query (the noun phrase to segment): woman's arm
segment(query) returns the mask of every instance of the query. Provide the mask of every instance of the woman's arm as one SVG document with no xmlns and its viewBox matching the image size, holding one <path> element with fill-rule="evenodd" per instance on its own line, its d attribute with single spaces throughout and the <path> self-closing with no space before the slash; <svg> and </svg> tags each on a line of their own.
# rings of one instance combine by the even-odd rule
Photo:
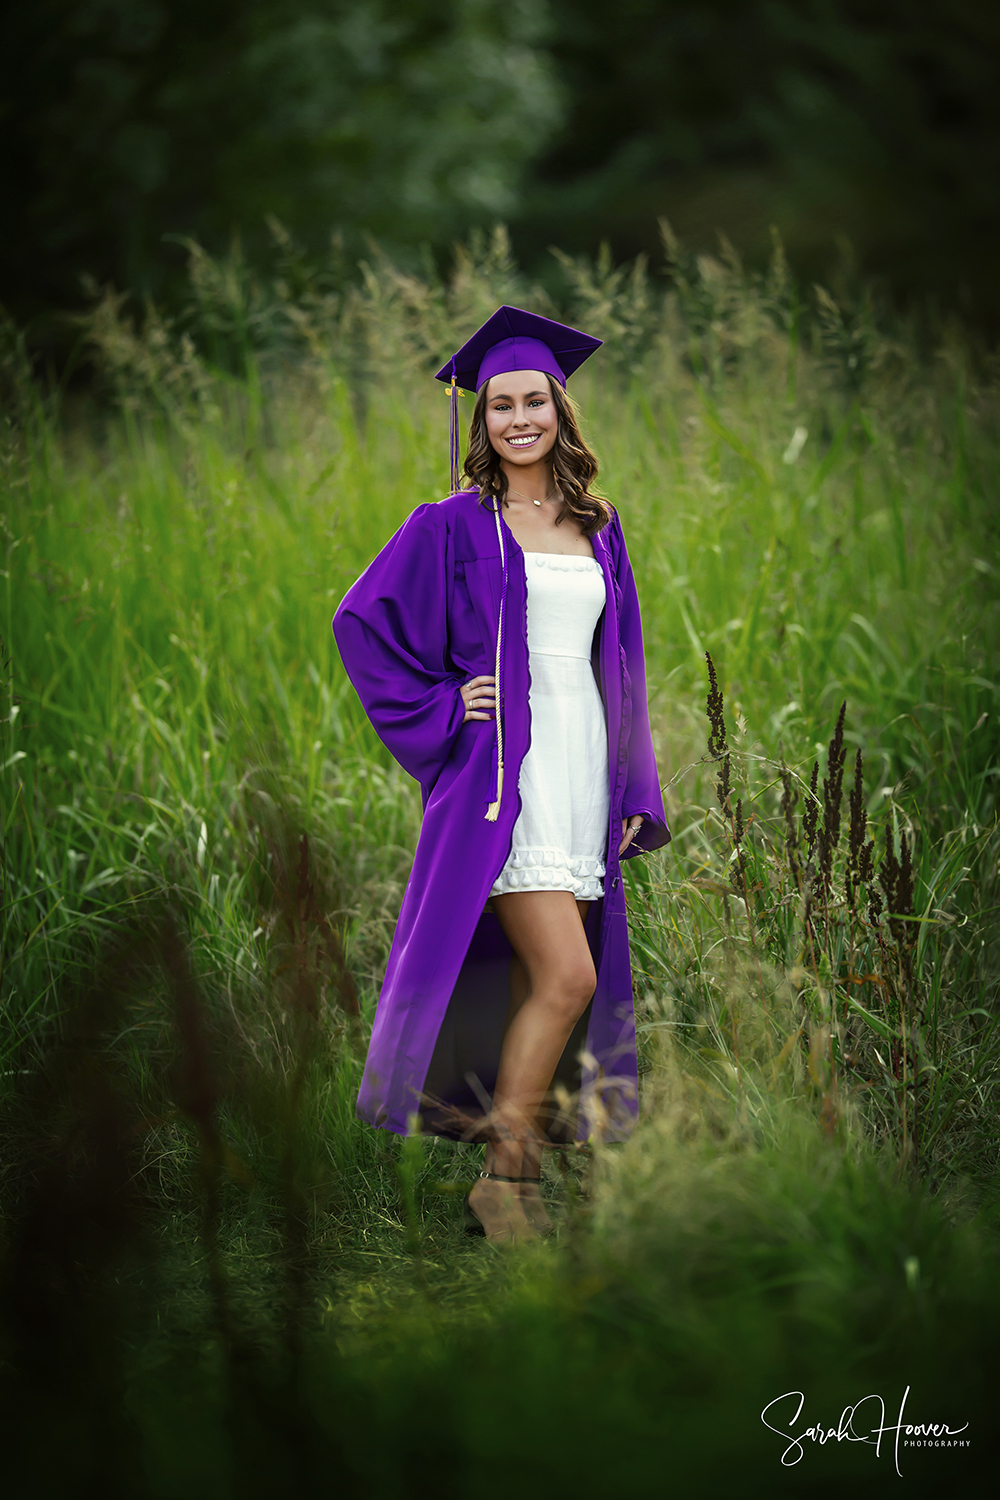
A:
<svg viewBox="0 0 1000 1500">
<path fill-rule="evenodd" d="M 467 713 L 458 676 L 448 657 L 448 604 L 452 575 L 452 542 L 444 514 L 433 504 L 423 504 L 414 511 L 347 593 L 334 616 L 333 629 L 345 668 L 378 735 L 402 767 L 425 787 L 432 786 L 447 759 Z"/>
</svg>

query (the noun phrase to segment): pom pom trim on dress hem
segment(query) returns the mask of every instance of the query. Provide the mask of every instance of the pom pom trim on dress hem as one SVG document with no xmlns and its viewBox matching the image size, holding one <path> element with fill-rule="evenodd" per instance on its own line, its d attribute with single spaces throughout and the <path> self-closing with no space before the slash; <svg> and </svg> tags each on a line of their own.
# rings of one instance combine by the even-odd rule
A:
<svg viewBox="0 0 1000 1500">
<path fill-rule="evenodd" d="M 564 850 L 548 848 L 522 848 L 515 851 L 508 866 L 501 873 L 490 892 L 490 896 L 500 895 L 519 890 L 569 890 L 579 900 L 597 900 L 604 896 L 603 878 L 606 866 L 603 860 L 592 856 L 569 857 Z"/>
</svg>

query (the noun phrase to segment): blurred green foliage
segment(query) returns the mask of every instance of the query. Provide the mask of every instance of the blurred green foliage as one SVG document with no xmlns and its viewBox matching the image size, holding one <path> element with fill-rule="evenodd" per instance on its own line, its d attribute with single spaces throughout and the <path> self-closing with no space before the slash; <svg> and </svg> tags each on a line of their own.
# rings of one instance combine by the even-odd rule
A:
<svg viewBox="0 0 1000 1500">
<path fill-rule="evenodd" d="M 556 95 L 548 62 L 537 46 L 544 11 L 522 0 L 497 8 L 482 0 L 250 0 L 46 0 L 8 15 L 1 51 L 8 59 L 2 111 L 8 120 L 2 191 L 20 226 L 0 251 L 0 295 L 19 311 L 78 298 L 80 270 L 144 294 L 161 292 L 185 259 L 164 249 L 164 236 L 196 234 L 216 245 L 238 227 L 252 246 L 265 237 L 265 216 L 276 214 L 316 248 L 339 229 L 352 249 L 366 230 L 390 244 L 446 243 L 472 223 L 509 215 L 517 206 L 521 170 L 556 124 Z"/>
<path fill-rule="evenodd" d="M 657 216 L 666 215 L 695 249 L 714 247 L 718 230 L 762 264 L 776 224 L 799 272 L 825 279 L 846 235 L 866 271 L 884 272 L 905 298 L 930 296 L 993 329 L 1000 326 L 1000 297 L 993 272 L 1000 236 L 1000 10 L 985 0 L 746 0 L 516 0 L 497 8 L 481 0 L 172 0 L 42 0 L 10 9 L 0 25 L 0 116 L 6 124 L 0 183 L 10 226 L 0 246 L 0 298 L 19 319 L 80 301 L 80 272 L 160 298 L 183 285 L 183 256 L 168 240 L 193 235 L 218 252 L 238 230 L 252 262 L 265 253 L 267 216 L 276 216 L 312 252 L 339 231 L 352 258 L 370 233 L 398 255 L 424 245 L 443 255 L 470 227 L 508 221 L 521 263 L 537 271 L 549 243 L 591 254 L 607 238 L 617 259 L 654 248 Z"/>
<path fill-rule="evenodd" d="M 980 0 L 654 0 L 552 0 L 552 55 L 572 103 L 559 137 L 536 169 L 537 186 L 526 207 L 526 224 L 538 243 L 591 244 L 596 223 L 622 256 L 656 248 L 655 216 L 665 213 L 688 242 L 704 248 L 721 229 L 744 251 L 765 259 L 775 224 L 798 271 L 826 277 L 838 237 L 851 240 L 866 270 L 885 273 L 903 295 L 933 294 L 947 305 L 1000 321 L 994 270 L 1000 233 L 1000 7 Z"/>
</svg>

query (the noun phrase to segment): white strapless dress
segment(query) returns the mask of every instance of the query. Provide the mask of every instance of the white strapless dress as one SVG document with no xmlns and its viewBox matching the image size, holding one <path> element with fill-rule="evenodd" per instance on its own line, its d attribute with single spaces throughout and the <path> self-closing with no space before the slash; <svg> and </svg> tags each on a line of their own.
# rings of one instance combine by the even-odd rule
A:
<svg viewBox="0 0 1000 1500">
<path fill-rule="evenodd" d="M 531 740 L 519 773 L 521 810 L 515 823 L 510 854 L 491 891 L 492 896 L 520 890 L 570 890 L 578 900 L 596 900 L 603 896 L 609 813 L 609 769 L 605 712 L 590 661 L 594 631 L 606 602 L 604 575 L 597 561 L 586 558 L 525 551 L 530 688 Z"/>
</svg>

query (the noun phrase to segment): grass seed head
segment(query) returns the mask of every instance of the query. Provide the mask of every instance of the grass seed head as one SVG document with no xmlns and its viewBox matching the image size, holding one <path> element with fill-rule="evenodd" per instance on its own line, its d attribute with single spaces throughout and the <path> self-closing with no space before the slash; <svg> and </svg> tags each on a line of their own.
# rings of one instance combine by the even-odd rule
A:
<svg viewBox="0 0 1000 1500">
<path fill-rule="evenodd" d="M 815 845 L 818 814 L 818 806 L 817 791 L 819 772 L 819 766 L 818 761 L 814 761 L 810 780 L 809 793 L 805 801 L 802 818 L 802 829 L 803 843 L 810 856 Z"/>
<path fill-rule="evenodd" d="M 730 798 L 731 788 L 731 763 L 724 718 L 724 700 L 710 653 L 705 652 L 709 677 L 709 689 L 707 697 L 707 710 L 710 726 L 708 753 L 714 759 L 722 761 L 721 769 L 716 781 L 717 798 L 723 814 L 727 818 L 731 816 Z"/>
<path fill-rule="evenodd" d="M 897 859 L 891 827 L 887 822 L 885 829 L 885 847 L 883 860 L 879 868 L 878 879 L 884 893 L 889 912 L 895 912 L 897 908 L 896 894 L 900 871 L 899 863 Z"/>
<path fill-rule="evenodd" d="M 707 698 L 707 712 L 711 728 L 708 743 L 708 753 L 712 758 L 717 759 L 728 754 L 728 745 L 724 717 L 724 701 L 711 654 L 705 652 L 709 678 L 709 688 Z"/>
<path fill-rule="evenodd" d="M 839 842 L 843 788 L 843 774 L 845 755 L 843 736 L 846 705 L 846 700 L 841 706 L 834 733 L 829 745 L 827 771 L 823 783 L 823 811 L 822 850 L 820 865 L 824 889 L 829 892 L 832 880 L 832 866 L 833 856 Z"/>
<path fill-rule="evenodd" d="M 860 870 L 860 863 L 867 827 L 867 815 L 865 806 L 863 780 L 863 761 L 862 752 L 859 747 L 856 753 L 854 780 L 850 795 L 849 869 L 856 877 Z"/>
</svg>

